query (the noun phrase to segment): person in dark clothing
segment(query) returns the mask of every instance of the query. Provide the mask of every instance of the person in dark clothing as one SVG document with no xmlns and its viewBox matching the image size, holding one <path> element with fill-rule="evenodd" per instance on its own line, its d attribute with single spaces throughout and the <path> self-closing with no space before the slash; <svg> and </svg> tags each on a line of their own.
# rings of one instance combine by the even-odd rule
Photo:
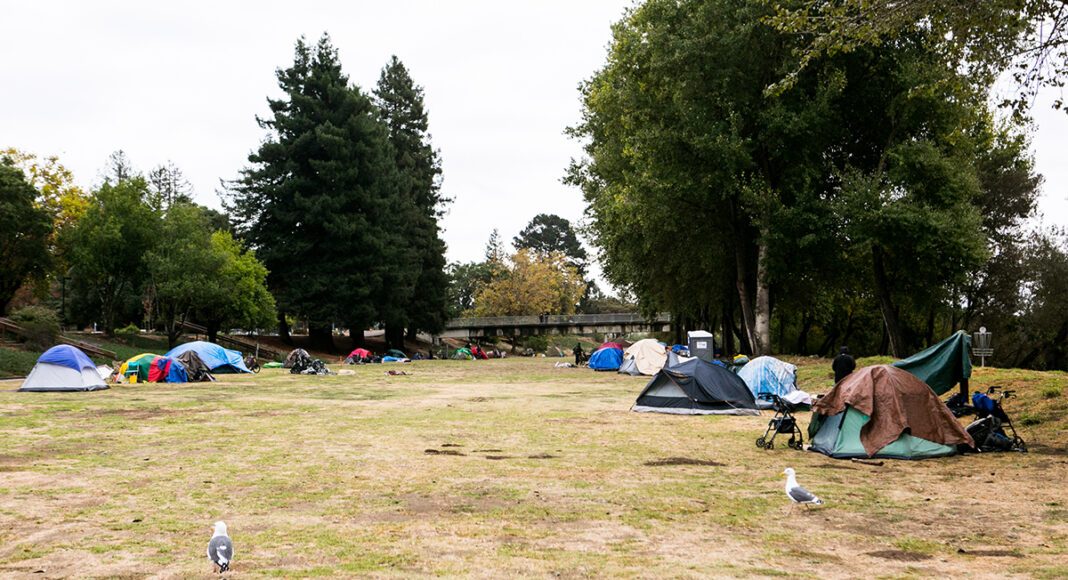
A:
<svg viewBox="0 0 1068 580">
<path fill-rule="evenodd" d="M 581 343 L 577 343 L 573 350 L 575 357 L 575 365 L 580 366 L 586 362 L 587 358 L 582 348 L 581 347 Z"/>
<path fill-rule="evenodd" d="M 832 369 L 835 374 L 835 385 L 855 370 L 856 366 L 855 360 L 850 354 L 848 346 L 842 346 L 840 349 L 840 354 L 835 357 L 832 364 Z"/>
</svg>

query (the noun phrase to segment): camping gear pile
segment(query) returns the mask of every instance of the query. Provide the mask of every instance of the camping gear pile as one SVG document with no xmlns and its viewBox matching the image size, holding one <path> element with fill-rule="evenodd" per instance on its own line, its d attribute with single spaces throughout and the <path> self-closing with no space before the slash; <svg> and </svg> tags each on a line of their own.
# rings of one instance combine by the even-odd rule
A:
<svg viewBox="0 0 1068 580">
<path fill-rule="evenodd" d="M 1006 398 L 1015 398 L 1015 390 L 1005 390 L 998 386 L 990 386 L 986 394 L 975 392 L 972 397 L 974 411 L 978 419 L 965 428 L 975 441 L 976 449 L 981 452 L 1010 451 L 1027 452 L 1026 443 L 1017 433 L 1009 417 L 1002 407 L 1002 401 Z M 1012 433 L 1011 438 L 1005 431 L 1006 425 Z"/>
<path fill-rule="evenodd" d="M 335 374 L 326 367 L 322 360 L 311 357 L 305 349 L 296 349 L 287 356 L 285 364 L 289 365 L 290 373 L 293 374 L 316 375 L 324 375 Z"/>
</svg>

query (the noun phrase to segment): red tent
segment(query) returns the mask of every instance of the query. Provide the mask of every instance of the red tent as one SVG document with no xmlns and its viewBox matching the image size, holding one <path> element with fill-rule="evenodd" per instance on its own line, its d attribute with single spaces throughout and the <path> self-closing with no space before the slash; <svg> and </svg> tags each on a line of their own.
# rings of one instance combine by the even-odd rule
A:
<svg viewBox="0 0 1068 580">
<path fill-rule="evenodd" d="M 171 363 L 171 359 L 164 357 L 156 356 L 150 364 L 148 382 L 164 382 Z"/>
<path fill-rule="evenodd" d="M 623 350 L 623 347 L 619 343 L 611 342 L 604 342 L 597 350 L 608 348 L 612 348 L 616 349 Z"/>
<path fill-rule="evenodd" d="M 373 354 L 369 351 L 365 349 L 361 348 L 357 348 L 350 353 L 349 357 L 364 358 L 372 358 Z"/>
</svg>

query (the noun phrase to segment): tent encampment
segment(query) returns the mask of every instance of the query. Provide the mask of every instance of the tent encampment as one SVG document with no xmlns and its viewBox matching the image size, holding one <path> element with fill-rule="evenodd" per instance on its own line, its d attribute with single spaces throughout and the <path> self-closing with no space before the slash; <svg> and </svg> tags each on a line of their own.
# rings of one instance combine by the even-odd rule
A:
<svg viewBox="0 0 1068 580">
<path fill-rule="evenodd" d="M 598 371 L 614 371 L 618 369 L 623 361 L 623 350 L 617 346 L 607 346 L 604 345 L 591 355 L 588 361 L 588 368 Z M 616 343 L 606 343 L 606 345 L 613 345 Z"/>
<path fill-rule="evenodd" d="M 213 343 L 201 341 L 195 341 L 180 345 L 165 354 L 165 356 L 174 358 L 183 353 L 190 350 L 194 351 L 205 364 L 210 368 L 213 373 L 252 373 L 245 365 L 241 353 L 237 351 L 228 349 Z"/>
<path fill-rule="evenodd" d="M 643 339 L 634 343 L 624 351 L 624 359 L 619 368 L 620 373 L 635 375 L 654 375 L 665 366 L 667 359 L 667 349 L 666 345 L 654 339 Z"/>
<path fill-rule="evenodd" d="M 906 371 L 890 365 L 877 365 L 856 370 L 837 384 L 823 397 L 814 404 L 809 429 L 812 450 L 837 458 L 869 457 L 915 459 L 956 454 L 958 445 L 974 446 L 972 439 L 946 406 L 924 382 Z"/>
<path fill-rule="evenodd" d="M 738 375 L 746 384 L 757 400 L 758 408 L 772 408 L 772 403 L 759 397 L 764 393 L 776 395 L 793 404 L 811 404 L 812 400 L 808 394 L 798 389 L 796 385 L 796 366 L 770 356 L 761 356 L 752 360 L 736 371 Z"/>
<path fill-rule="evenodd" d="M 641 412 L 657 412 L 675 414 L 699 414 L 759 415 L 753 395 L 744 382 L 736 375 L 725 368 L 694 357 L 678 365 L 662 369 L 652 378 L 638 397 L 631 410 Z"/>
<path fill-rule="evenodd" d="M 57 345 L 44 352 L 18 390 L 34 392 L 49 391 L 91 391 L 108 389 L 96 364 L 78 348 L 68 345 Z"/>
<path fill-rule="evenodd" d="M 935 345 L 928 348 L 905 359 L 893 362 L 893 366 L 905 370 L 921 379 L 938 395 L 944 394 L 964 379 L 970 378 L 972 367 L 969 354 L 972 337 L 965 331 L 961 330 Z"/>
</svg>

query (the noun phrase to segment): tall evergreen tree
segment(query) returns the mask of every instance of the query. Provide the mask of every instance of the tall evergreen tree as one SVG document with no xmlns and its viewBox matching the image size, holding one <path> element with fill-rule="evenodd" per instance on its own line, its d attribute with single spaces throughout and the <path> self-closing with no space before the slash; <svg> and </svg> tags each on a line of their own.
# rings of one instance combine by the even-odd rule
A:
<svg viewBox="0 0 1068 580">
<path fill-rule="evenodd" d="M 444 204 L 448 202 L 440 193 L 441 164 L 438 152 L 431 146 L 428 128 L 428 116 L 423 103 L 423 89 L 414 83 L 407 69 L 394 55 L 381 73 L 375 93 L 381 116 L 388 127 L 397 166 L 401 176 L 407 218 L 403 226 L 404 246 L 410 262 L 418 271 L 406 270 L 403 274 L 414 275 L 410 295 L 392 290 L 384 298 L 393 305 L 386 323 L 390 346 L 399 346 L 401 330 L 406 326 L 411 338 L 420 330 L 436 332 L 443 328 L 447 309 L 448 276 L 445 271 L 445 242 L 441 239 L 438 221 Z"/>
<path fill-rule="evenodd" d="M 242 171 L 242 177 L 233 184 L 231 208 L 240 233 L 244 235 L 269 270 L 268 284 L 278 303 L 280 322 L 288 312 L 307 317 L 312 342 L 319 348 L 332 349 L 331 324 L 341 322 L 352 328 L 364 328 L 381 317 L 376 300 L 392 290 L 389 285 L 398 267 L 395 245 L 402 191 L 387 129 L 379 120 L 376 106 L 357 86 L 351 86 L 327 34 L 312 49 L 301 39 L 297 41 L 293 66 L 275 73 L 285 98 L 268 100 L 273 118 L 256 120 L 272 134 L 249 158 L 251 166 Z M 286 339 L 286 330 L 282 321 L 279 328 Z"/>
</svg>

